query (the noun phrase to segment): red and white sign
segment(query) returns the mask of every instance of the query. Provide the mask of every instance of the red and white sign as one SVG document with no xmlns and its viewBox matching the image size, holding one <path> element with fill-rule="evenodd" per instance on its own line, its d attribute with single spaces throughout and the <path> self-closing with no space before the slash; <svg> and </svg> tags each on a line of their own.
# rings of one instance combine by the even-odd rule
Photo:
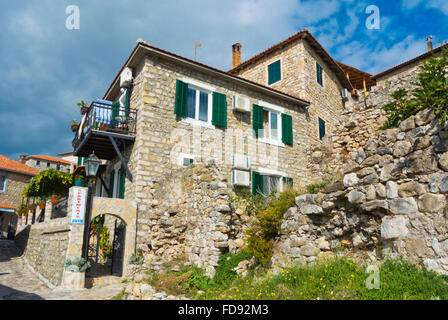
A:
<svg viewBox="0 0 448 320">
<path fill-rule="evenodd" d="M 77 187 L 73 188 L 72 208 L 72 212 L 71 223 L 74 224 L 84 224 L 85 211 L 86 207 L 86 195 L 87 189 L 83 188 L 75 188 Z"/>
</svg>

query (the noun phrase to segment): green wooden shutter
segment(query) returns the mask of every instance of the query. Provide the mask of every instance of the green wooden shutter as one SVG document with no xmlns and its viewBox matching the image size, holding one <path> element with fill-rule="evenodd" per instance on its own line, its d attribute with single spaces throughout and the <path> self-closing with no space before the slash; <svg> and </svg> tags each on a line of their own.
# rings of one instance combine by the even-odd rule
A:
<svg viewBox="0 0 448 320">
<path fill-rule="evenodd" d="M 183 82 L 179 80 L 176 80 L 176 87 L 175 106 L 174 113 L 179 116 L 184 117 L 188 116 L 187 115 L 187 106 L 188 88 L 188 84 Z"/>
<path fill-rule="evenodd" d="M 82 165 L 82 157 L 79 157 L 78 155 L 77 164 L 78 166 Z"/>
<path fill-rule="evenodd" d="M 253 129 L 255 133 L 255 134 L 257 137 L 262 133 L 258 130 L 263 130 L 263 109 L 262 107 L 255 104 L 253 106 Z"/>
<path fill-rule="evenodd" d="M 128 89 L 130 88 L 126 89 L 126 93 L 125 110 L 125 115 L 126 117 L 129 116 L 130 100 L 130 89 Z"/>
<path fill-rule="evenodd" d="M 252 195 L 255 196 L 259 193 L 263 193 L 263 177 L 259 172 L 253 171 L 252 174 Z"/>
<path fill-rule="evenodd" d="M 119 117 L 119 112 L 120 104 L 118 100 L 114 105 L 113 103 L 112 110 L 111 121 L 110 125 L 113 127 L 115 127 L 117 124 L 115 119 L 118 115 Z"/>
<path fill-rule="evenodd" d="M 316 62 L 317 78 L 317 82 L 321 85 L 323 85 L 322 71 L 322 67 L 317 63 Z"/>
<path fill-rule="evenodd" d="M 293 185 L 293 178 L 287 177 L 282 177 L 283 182 L 290 186 L 292 189 Z"/>
<path fill-rule="evenodd" d="M 292 145 L 293 143 L 293 137 L 292 120 L 292 116 L 286 114 L 282 114 L 282 140 L 284 143 Z"/>
<path fill-rule="evenodd" d="M 320 118 L 318 119 L 319 121 L 319 137 L 321 141 L 325 135 L 325 121 Z"/>
<path fill-rule="evenodd" d="M 217 92 L 213 92 L 212 97 L 213 97 L 212 110 L 212 124 L 217 126 L 226 127 L 227 125 L 227 106 L 226 95 Z"/>
<path fill-rule="evenodd" d="M 124 199 L 125 193 L 125 182 L 126 172 L 124 168 L 121 168 L 119 172 L 120 173 L 120 177 L 119 192 L 118 198 L 123 199 Z"/>
<path fill-rule="evenodd" d="M 281 80 L 281 69 L 280 60 L 277 61 L 269 65 L 268 66 L 268 83 L 269 85 L 278 81 Z"/>
<path fill-rule="evenodd" d="M 109 198 L 112 198 L 113 197 L 114 189 L 114 180 L 115 172 L 113 169 L 110 174 L 109 187 Z"/>
</svg>

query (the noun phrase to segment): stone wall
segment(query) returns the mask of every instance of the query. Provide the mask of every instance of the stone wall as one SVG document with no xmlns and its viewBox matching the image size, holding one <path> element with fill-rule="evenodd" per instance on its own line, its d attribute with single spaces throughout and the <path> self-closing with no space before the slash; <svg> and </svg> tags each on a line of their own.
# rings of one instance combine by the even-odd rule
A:
<svg viewBox="0 0 448 320">
<path fill-rule="evenodd" d="M 21 195 L 24 189 L 28 184 L 32 176 L 6 171 L 2 171 L 0 170 L 2 174 L 6 173 L 8 177 L 7 188 L 7 192 L 5 193 L 0 192 L 0 203 L 7 204 L 16 207 L 21 204 Z"/>
<path fill-rule="evenodd" d="M 215 166 L 214 161 L 208 160 L 205 165 L 201 163 L 191 165 L 184 169 L 175 170 L 164 179 L 151 185 L 147 190 L 155 195 L 149 210 L 142 212 L 139 221 L 137 237 L 138 247 L 142 248 L 145 253 L 145 264 L 157 270 L 161 264 L 181 259 L 189 261 L 193 265 L 204 268 L 209 275 L 214 275 L 214 268 L 218 265 L 219 254 L 230 251 L 234 251 L 242 246 L 243 242 L 237 239 L 243 230 L 242 224 L 249 219 L 241 212 L 236 212 L 235 208 L 231 201 L 232 189 L 223 173 Z"/>
<path fill-rule="evenodd" d="M 432 110 L 427 109 L 405 120 L 399 128 L 381 131 L 378 136 L 370 138 L 369 146 L 359 150 L 355 157 L 359 161 L 351 163 L 344 168 L 345 173 L 343 179 L 326 187 L 325 192 L 317 195 L 303 195 L 296 199 L 297 207 L 289 209 L 285 216 L 276 261 L 280 263 L 294 259 L 312 260 L 323 251 L 337 248 L 343 243 L 355 250 L 365 249 L 375 256 L 375 248 L 384 248 L 381 253 L 398 254 L 415 264 L 423 260 L 426 267 L 448 275 L 448 210 L 446 198 L 448 191 L 448 126 L 439 126 Z"/>
<path fill-rule="evenodd" d="M 17 246 L 22 253 L 27 263 L 39 276 L 43 280 L 50 286 L 57 286 L 61 284 L 66 256 L 69 243 L 69 236 L 71 228 L 69 218 L 63 218 L 59 219 L 51 220 L 43 223 L 25 226 L 20 227 L 16 236 L 15 241 Z"/>
<path fill-rule="evenodd" d="M 311 160 L 308 167 L 314 182 L 333 176 L 340 177 L 349 167 L 353 166 L 353 162 L 357 162 L 362 161 L 364 156 L 363 151 L 372 150 L 372 141 L 378 136 L 380 127 L 384 124 L 387 119 L 383 108 L 386 104 L 392 101 L 391 94 L 399 89 L 403 88 L 410 90 L 418 72 L 418 65 L 413 65 L 408 68 L 395 72 L 379 80 L 376 86 L 372 87 L 367 94 L 362 94 L 359 98 L 351 100 L 340 113 L 338 117 L 339 121 L 334 131 L 327 135 L 323 144 L 316 144 L 311 151 Z"/>
<path fill-rule="evenodd" d="M 322 143 L 319 137 L 318 117 L 326 122 L 326 133 L 330 134 L 335 132 L 338 124 L 338 117 L 344 106 L 341 94 L 342 86 L 336 75 L 317 53 L 312 48 L 306 41 L 300 39 L 267 55 L 261 59 L 238 71 L 238 75 L 242 77 L 267 86 L 267 68 L 269 64 L 281 59 L 281 68 L 282 80 L 281 80 L 269 86 L 273 88 L 301 98 L 310 102 L 309 116 L 306 122 L 299 123 L 305 128 L 310 139 L 309 146 L 321 145 Z M 323 86 L 317 82 L 316 61 L 323 69 Z"/>
</svg>

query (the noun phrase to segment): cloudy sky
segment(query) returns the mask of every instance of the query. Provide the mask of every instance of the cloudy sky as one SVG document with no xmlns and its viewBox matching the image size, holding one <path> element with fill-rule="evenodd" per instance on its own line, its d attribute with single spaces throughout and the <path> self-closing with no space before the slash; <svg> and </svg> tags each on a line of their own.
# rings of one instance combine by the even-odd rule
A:
<svg viewBox="0 0 448 320">
<path fill-rule="evenodd" d="M 194 41 L 202 42 L 197 58 L 200 62 L 225 70 L 231 68 L 231 45 L 236 42 L 243 44 L 241 59 L 245 60 L 307 27 L 335 59 L 373 74 L 426 52 L 426 37 L 432 34 L 434 44 L 448 40 L 448 0 L 348 0 L 344 1 L 330 0 L 188 0 L 134 0 L 130 1 L 104 0 L 30 0 L 12 1 L 0 0 L 0 153 L 17 160 L 19 154 L 45 154 L 55 156 L 59 153 L 70 151 L 73 134 L 70 129 L 70 120 L 80 120 L 79 107 L 75 104 L 81 100 L 93 100 L 102 96 L 140 37 L 151 44 L 189 58 L 194 58 Z M 80 10 L 80 28 L 73 30 L 66 29 L 67 8 L 75 4 Z M 365 24 L 371 13 L 366 13 L 366 8 L 371 5 L 378 6 L 381 20 L 379 29 L 368 29 Z"/>
</svg>

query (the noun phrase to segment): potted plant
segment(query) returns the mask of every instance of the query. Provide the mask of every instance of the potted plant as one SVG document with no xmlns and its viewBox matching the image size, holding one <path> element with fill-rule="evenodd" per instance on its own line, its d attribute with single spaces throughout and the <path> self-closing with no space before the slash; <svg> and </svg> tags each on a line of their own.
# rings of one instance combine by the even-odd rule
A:
<svg viewBox="0 0 448 320">
<path fill-rule="evenodd" d="M 39 206 L 40 210 L 44 210 L 46 205 L 44 198 L 43 200 L 42 198 L 39 202 Z"/>
<path fill-rule="evenodd" d="M 32 208 L 29 210 L 31 214 L 34 214 L 35 213 L 35 209 L 33 208 Z"/>
<path fill-rule="evenodd" d="M 53 195 L 51 199 L 51 201 L 53 205 L 57 204 L 57 203 L 59 200 L 59 196 L 57 195 Z"/>
<path fill-rule="evenodd" d="M 81 114 L 83 115 L 87 113 L 88 109 L 87 103 L 82 100 L 81 102 L 77 103 L 77 105 L 81 107 Z"/>
<path fill-rule="evenodd" d="M 71 122 L 71 126 L 72 132 L 74 132 L 78 131 L 79 127 L 78 121 L 77 123 L 75 120 L 72 120 Z"/>
<path fill-rule="evenodd" d="M 90 262 L 82 258 L 78 258 L 70 259 L 68 258 L 65 263 L 64 273 L 63 275 L 62 286 L 74 290 L 79 290 L 85 288 L 85 271 L 91 266 Z"/>
<path fill-rule="evenodd" d="M 77 186 L 78 186 L 82 187 L 84 184 L 84 179 L 82 175 L 76 175 L 75 177 L 75 181 L 74 185 Z"/>
</svg>

